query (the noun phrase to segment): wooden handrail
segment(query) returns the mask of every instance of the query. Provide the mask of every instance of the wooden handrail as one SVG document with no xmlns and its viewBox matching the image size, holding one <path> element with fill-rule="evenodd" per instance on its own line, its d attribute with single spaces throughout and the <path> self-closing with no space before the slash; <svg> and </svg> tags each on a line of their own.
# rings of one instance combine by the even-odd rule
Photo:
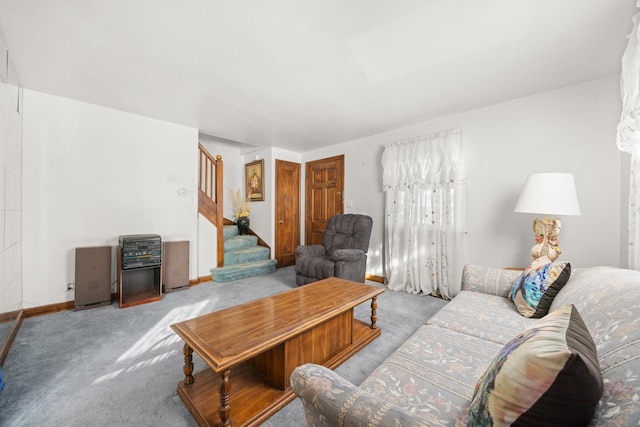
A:
<svg viewBox="0 0 640 427">
<path fill-rule="evenodd" d="M 217 267 L 223 266 L 224 262 L 223 207 L 223 165 L 222 156 L 218 155 L 214 158 L 206 149 L 202 144 L 199 144 L 199 199 L 198 204 L 200 213 L 208 219 L 217 229 Z"/>
</svg>

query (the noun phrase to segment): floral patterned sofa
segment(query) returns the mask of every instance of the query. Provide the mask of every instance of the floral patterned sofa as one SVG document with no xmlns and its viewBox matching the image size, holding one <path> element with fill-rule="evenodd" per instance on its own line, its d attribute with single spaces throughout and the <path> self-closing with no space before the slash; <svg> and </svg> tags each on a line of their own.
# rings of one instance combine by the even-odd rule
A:
<svg viewBox="0 0 640 427">
<path fill-rule="evenodd" d="M 537 320 L 520 316 L 507 296 L 520 271 L 516 271 L 467 265 L 463 274 L 463 290 L 448 304 L 422 326 L 358 387 L 350 383 L 334 372 L 319 365 L 308 364 L 299 367 L 291 374 L 291 385 L 303 404 L 308 426 L 467 426 L 470 403 L 477 382 L 496 355 L 513 337 Z M 640 272 L 609 267 L 573 269 L 567 283 L 553 300 L 549 312 L 570 303 L 578 310 L 595 343 L 604 385 L 604 391 L 589 426 L 621 426 L 640 425 Z"/>
</svg>

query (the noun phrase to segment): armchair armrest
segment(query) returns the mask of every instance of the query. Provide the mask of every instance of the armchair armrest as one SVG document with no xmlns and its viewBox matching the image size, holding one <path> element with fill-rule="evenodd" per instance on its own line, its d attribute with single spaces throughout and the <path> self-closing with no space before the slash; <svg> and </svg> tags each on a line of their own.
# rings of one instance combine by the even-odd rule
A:
<svg viewBox="0 0 640 427">
<path fill-rule="evenodd" d="M 462 276 L 462 290 L 472 291 L 504 297 L 507 297 L 515 281 L 522 272 L 518 270 L 495 268 L 472 265 L 465 265 Z"/>
<path fill-rule="evenodd" d="M 338 249 L 331 254 L 331 258 L 336 261 L 347 261 L 349 262 L 364 259 L 365 255 L 364 251 L 357 249 Z"/>
<path fill-rule="evenodd" d="M 306 256 L 321 256 L 326 255 L 326 248 L 322 245 L 300 245 L 295 248 L 295 257 Z"/>
<path fill-rule="evenodd" d="M 290 383 L 294 392 L 302 401 L 308 426 L 323 426 L 327 425 L 348 426 L 365 426 L 369 425 L 394 426 L 427 427 L 426 422 L 417 416 L 370 393 L 352 384 L 331 370 L 319 365 L 311 364 L 306 364 L 296 368 L 290 378 Z"/>
</svg>

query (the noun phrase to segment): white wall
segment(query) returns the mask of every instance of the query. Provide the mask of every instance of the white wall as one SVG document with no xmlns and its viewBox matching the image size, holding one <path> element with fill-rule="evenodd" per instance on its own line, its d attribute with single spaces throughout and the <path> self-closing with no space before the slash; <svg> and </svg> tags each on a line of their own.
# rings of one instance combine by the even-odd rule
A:
<svg viewBox="0 0 640 427">
<path fill-rule="evenodd" d="M 22 274 L 22 173 L 22 125 L 23 117 L 18 111 L 18 107 L 21 103 L 22 91 L 18 82 L 18 77 L 12 64 L 7 67 L 7 50 L 0 35 L 0 313 L 14 311 L 22 308 L 23 279 Z"/>
<path fill-rule="evenodd" d="M 615 130 L 620 114 L 619 75 L 601 79 L 504 103 L 329 147 L 303 154 L 304 162 L 341 154 L 345 154 L 345 212 L 366 213 L 373 217 L 374 222 L 367 273 L 383 276 L 384 196 L 381 187 L 383 145 L 390 142 L 434 133 L 456 127 L 463 127 L 466 144 L 467 184 L 467 219 L 468 241 L 466 262 L 494 266 L 524 266 L 530 262 L 529 251 L 534 242 L 531 224 L 536 215 L 518 214 L 513 212 L 520 191 L 528 174 L 539 172 L 572 172 L 575 176 L 582 215 L 578 217 L 564 217 L 560 243 L 563 253 L 561 258 L 571 262 L 574 267 L 601 265 L 626 265 L 621 260 L 621 217 L 627 213 L 621 211 L 621 168 L 622 154 L 616 149 Z"/>
<path fill-rule="evenodd" d="M 74 293 L 67 290 L 67 283 L 74 282 L 74 260 L 76 247 L 104 245 L 116 246 L 119 235 L 152 233 L 161 235 L 164 241 L 190 240 L 190 278 L 196 277 L 197 251 L 197 197 L 198 133 L 195 129 L 33 91 L 25 91 L 24 127 L 23 212 L 23 273 L 24 308 L 74 300 Z M 113 277 L 115 281 L 115 259 Z"/>
<path fill-rule="evenodd" d="M 251 203 L 250 224 L 251 230 L 259 236 L 268 245 L 273 249 L 274 241 L 274 236 L 273 231 L 275 221 L 273 211 L 273 190 L 274 162 L 271 148 L 260 148 L 247 153 L 243 156 L 242 175 L 242 182 L 241 191 L 244 193 L 247 186 L 246 181 L 244 165 L 259 160 L 263 160 L 264 165 L 263 178 L 263 182 L 265 197 L 263 201 L 254 201 Z M 272 250 L 270 255 L 274 255 Z"/>
<path fill-rule="evenodd" d="M 629 208 L 628 204 L 629 200 L 630 181 L 631 155 L 623 152 L 621 166 L 621 186 L 620 209 L 621 214 L 620 229 L 620 253 L 621 255 L 620 266 L 627 269 L 629 265 L 629 249 L 628 244 L 629 240 L 628 229 L 628 212 Z"/>
</svg>

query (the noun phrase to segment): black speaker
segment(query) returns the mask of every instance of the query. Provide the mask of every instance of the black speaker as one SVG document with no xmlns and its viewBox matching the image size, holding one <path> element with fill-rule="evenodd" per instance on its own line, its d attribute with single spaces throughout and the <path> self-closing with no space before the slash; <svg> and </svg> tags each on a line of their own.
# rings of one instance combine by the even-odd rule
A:
<svg viewBox="0 0 640 427">
<path fill-rule="evenodd" d="M 75 255 L 75 309 L 83 309 L 109 305 L 111 301 L 112 246 L 100 246 L 98 247 L 84 247 L 76 248 Z"/>
<path fill-rule="evenodd" d="M 188 289 L 189 285 L 189 241 L 165 241 L 163 244 L 163 272 L 162 276 L 164 293 L 166 293 L 174 291 Z"/>
</svg>

